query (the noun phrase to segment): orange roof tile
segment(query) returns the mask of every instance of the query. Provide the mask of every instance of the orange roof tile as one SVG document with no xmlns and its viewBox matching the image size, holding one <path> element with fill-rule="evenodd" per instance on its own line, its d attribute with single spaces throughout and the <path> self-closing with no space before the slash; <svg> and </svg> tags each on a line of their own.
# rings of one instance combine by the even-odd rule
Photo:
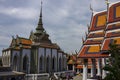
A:
<svg viewBox="0 0 120 80">
<path fill-rule="evenodd" d="M 109 44 L 111 43 L 111 39 L 105 39 L 105 41 L 104 41 L 102 46 L 103 46 L 101 50 L 109 50 Z"/>
<path fill-rule="evenodd" d="M 119 38 L 115 38 L 112 40 L 115 40 L 117 45 L 120 45 L 120 36 Z"/>
<path fill-rule="evenodd" d="M 81 50 L 78 56 L 78 57 L 83 58 L 91 58 L 96 57 L 94 58 L 101 57 L 108 57 L 108 54 L 102 54 L 100 51 L 100 45 L 92 46 L 94 45 L 88 46 L 84 45 Z"/>
<path fill-rule="evenodd" d="M 88 45 L 91 44 L 101 44 L 103 39 L 93 39 L 91 40 L 86 40 L 84 44 Z"/>
<path fill-rule="evenodd" d="M 83 65 L 77 65 L 76 68 L 79 69 L 83 69 Z M 90 65 L 88 65 L 88 69 L 91 69 L 92 66 Z M 97 66 L 96 65 L 96 67 L 97 67 Z"/>
<path fill-rule="evenodd" d="M 67 64 L 75 64 L 75 62 L 73 60 L 69 60 Z"/>
<path fill-rule="evenodd" d="M 106 33 L 106 37 L 105 35 L 106 38 L 116 37 L 120 36 L 120 31 L 116 31 L 114 32 L 110 32 Z"/>
<path fill-rule="evenodd" d="M 106 25 L 105 27 L 106 23 L 106 11 L 99 13 L 97 13 L 97 14 L 93 16 L 91 25 L 90 30 L 90 31 L 94 31 L 98 30 L 105 29 Z"/>
<path fill-rule="evenodd" d="M 22 44 L 26 44 L 31 45 L 32 43 L 32 41 L 28 39 L 20 39 L 20 40 Z"/>
<path fill-rule="evenodd" d="M 120 23 L 115 23 L 117 24 L 108 25 L 106 29 L 107 30 L 120 29 Z"/>
<path fill-rule="evenodd" d="M 42 43 L 38 46 L 49 48 L 53 48 L 58 49 L 60 48 L 58 45 L 54 44 Z"/>
<path fill-rule="evenodd" d="M 21 48 L 19 47 L 15 47 L 13 48 L 19 50 Z"/>
<path fill-rule="evenodd" d="M 27 48 L 28 49 L 32 47 L 30 46 L 25 46 L 24 44 L 23 48 Z"/>
<path fill-rule="evenodd" d="M 111 38 L 105 39 L 102 46 L 103 46 L 101 50 L 105 51 L 108 50 L 109 50 L 109 45 L 115 41 L 116 41 L 116 44 L 120 45 L 120 37 L 116 37 L 118 38 Z"/>
<path fill-rule="evenodd" d="M 88 38 L 92 38 L 99 37 L 104 37 L 104 32 L 98 32 L 94 33 L 88 34 Z"/>
<path fill-rule="evenodd" d="M 108 11 L 109 11 L 108 18 L 108 23 L 119 21 L 120 21 L 120 2 L 118 2 L 118 3 L 111 5 Z"/>
</svg>

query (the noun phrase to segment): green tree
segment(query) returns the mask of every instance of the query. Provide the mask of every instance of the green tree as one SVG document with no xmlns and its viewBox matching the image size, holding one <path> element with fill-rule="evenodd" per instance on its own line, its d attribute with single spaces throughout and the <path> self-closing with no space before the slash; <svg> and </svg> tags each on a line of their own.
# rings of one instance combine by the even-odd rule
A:
<svg viewBox="0 0 120 80">
<path fill-rule="evenodd" d="M 110 57 L 108 61 L 108 65 L 107 63 L 106 65 L 103 69 L 107 71 L 108 71 L 108 73 L 104 80 L 120 80 L 120 46 L 114 43 L 117 43 L 115 42 L 109 45 L 110 49 L 108 51 L 110 55 Z"/>
</svg>

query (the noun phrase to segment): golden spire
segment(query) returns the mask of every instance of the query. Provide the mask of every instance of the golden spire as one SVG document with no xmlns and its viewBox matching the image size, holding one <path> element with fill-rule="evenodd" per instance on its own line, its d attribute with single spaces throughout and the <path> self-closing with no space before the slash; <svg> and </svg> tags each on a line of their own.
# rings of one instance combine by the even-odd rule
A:
<svg viewBox="0 0 120 80">
<path fill-rule="evenodd" d="M 41 0 L 41 4 L 40 17 L 38 23 L 38 27 L 37 25 L 35 35 L 41 35 L 44 31 L 42 20 L 42 0 Z"/>
</svg>

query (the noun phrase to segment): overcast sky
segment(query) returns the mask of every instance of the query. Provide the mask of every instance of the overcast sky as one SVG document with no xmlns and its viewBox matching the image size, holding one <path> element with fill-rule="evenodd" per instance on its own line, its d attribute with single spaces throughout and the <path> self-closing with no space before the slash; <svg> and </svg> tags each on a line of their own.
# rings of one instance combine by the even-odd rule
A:
<svg viewBox="0 0 120 80">
<path fill-rule="evenodd" d="M 50 40 L 51 39 L 53 43 L 57 43 L 65 52 L 72 53 L 76 50 L 79 51 L 81 47 L 82 43 L 82 35 L 84 38 L 85 34 L 85 30 L 87 33 L 87 24 L 91 23 L 90 22 L 91 16 L 91 12 L 89 9 L 90 4 L 91 4 L 94 10 L 97 11 L 105 10 L 106 8 L 105 0 L 43 0 L 43 24 L 45 29 L 50 36 Z M 40 1 L 42 0 L 0 0 L 0 54 L 2 53 L 2 49 L 4 48 L 8 48 L 12 39 L 12 36 L 20 35 L 18 36 L 23 37 L 28 38 L 32 29 L 34 32 L 37 25 L 39 17 L 40 9 Z M 110 2 L 113 2 L 118 1 L 120 0 L 110 0 Z"/>
</svg>

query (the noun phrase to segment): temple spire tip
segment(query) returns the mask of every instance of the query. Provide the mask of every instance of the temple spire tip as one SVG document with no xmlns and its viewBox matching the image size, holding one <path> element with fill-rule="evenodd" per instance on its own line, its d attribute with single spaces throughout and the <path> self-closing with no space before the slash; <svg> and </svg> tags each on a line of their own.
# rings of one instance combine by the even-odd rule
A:
<svg viewBox="0 0 120 80">
<path fill-rule="evenodd" d="M 41 1 L 41 8 L 40 13 L 40 17 L 42 17 L 42 4 L 43 4 L 42 0 Z"/>
</svg>

